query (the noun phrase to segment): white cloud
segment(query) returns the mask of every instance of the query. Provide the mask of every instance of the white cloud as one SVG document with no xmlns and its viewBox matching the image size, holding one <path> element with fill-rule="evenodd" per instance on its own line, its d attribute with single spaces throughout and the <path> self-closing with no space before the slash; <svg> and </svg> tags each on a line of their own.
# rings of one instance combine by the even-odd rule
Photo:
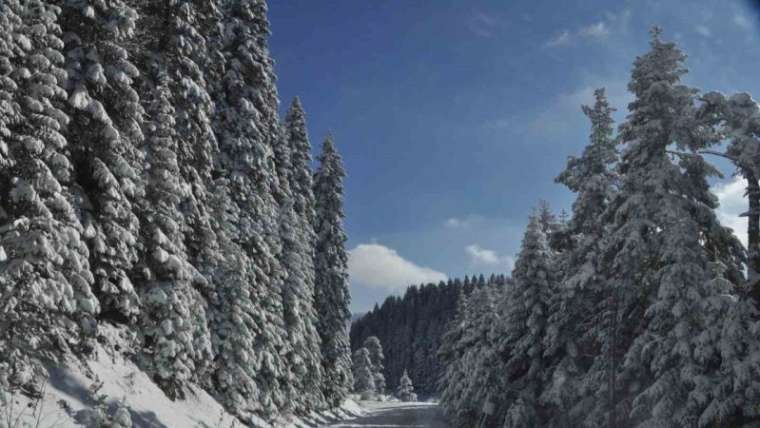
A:
<svg viewBox="0 0 760 428">
<path fill-rule="evenodd" d="M 703 25 L 697 25 L 695 29 L 696 32 L 701 35 L 705 37 L 711 37 L 712 33 L 710 29 L 707 27 Z"/>
<path fill-rule="evenodd" d="M 733 17 L 733 21 L 736 26 L 744 30 L 749 30 L 751 27 L 751 23 L 749 19 L 745 16 L 737 13 Z"/>
<path fill-rule="evenodd" d="M 481 12 L 476 12 L 468 19 L 467 26 L 470 31 L 479 36 L 486 38 L 490 38 L 494 36 L 496 31 L 501 24 L 500 20 L 494 16 Z"/>
<path fill-rule="evenodd" d="M 627 84 L 622 80 L 614 80 L 606 79 L 595 76 L 589 76 L 585 81 L 595 83 L 591 84 L 585 83 L 570 92 L 558 95 L 545 110 L 538 114 L 529 124 L 529 129 L 534 135 L 545 137 L 555 137 L 565 135 L 579 126 L 587 126 L 588 122 L 581 110 L 581 105 L 593 105 L 595 88 L 605 87 L 608 100 L 611 106 L 617 109 L 619 113 L 624 114 L 633 98 L 632 94 L 627 90 Z"/>
<path fill-rule="evenodd" d="M 571 42 L 571 35 L 569 31 L 565 30 L 560 33 L 545 43 L 545 47 L 555 47 L 567 45 Z"/>
<path fill-rule="evenodd" d="M 603 20 L 584 26 L 574 31 L 565 29 L 544 43 L 544 47 L 548 48 L 559 47 L 569 45 L 578 39 L 597 40 L 605 39 L 611 32 L 611 24 L 615 28 L 621 31 L 625 31 L 630 15 L 630 11 L 625 11 L 619 15 L 608 12 Z"/>
<path fill-rule="evenodd" d="M 469 228 L 476 224 L 484 221 L 485 220 L 482 216 L 471 214 L 464 217 L 452 217 L 445 220 L 443 224 L 446 228 L 455 229 L 464 229 Z"/>
<path fill-rule="evenodd" d="M 427 267 L 419 266 L 403 258 L 394 250 L 379 244 L 361 244 L 349 251 L 348 268 L 351 283 L 372 288 L 379 288 L 394 291 L 402 290 L 409 285 L 443 281 L 448 278 L 445 274 Z"/>
<path fill-rule="evenodd" d="M 732 181 L 722 184 L 717 185 L 713 190 L 719 200 L 720 205 L 717 211 L 718 218 L 723 225 L 731 228 L 746 248 L 747 242 L 747 219 L 738 215 L 747 211 L 747 202 L 744 196 L 745 190 L 745 184 L 743 179 L 736 177 Z"/>
<path fill-rule="evenodd" d="M 463 226 L 464 222 L 464 220 L 456 218 L 448 218 L 444 223 L 445 226 L 449 228 L 458 228 Z"/>
<path fill-rule="evenodd" d="M 607 25 L 604 21 L 601 21 L 582 28 L 581 28 L 578 33 L 581 37 L 594 38 L 602 38 L 606 37 L 610 33 L 609 29 Z"/>
<path fill-rule="evenodd" d="M 475 266 L 505 266 L 509 270 L 511 270 L 514 264 L 514 259 L 510 256 L 500 256 L 494 251 L 489 249 L 483 248 L 476 244 L 471 244 L 466 247 L 465 250 L 470 259 L 471 263 Z"/>
</svg>

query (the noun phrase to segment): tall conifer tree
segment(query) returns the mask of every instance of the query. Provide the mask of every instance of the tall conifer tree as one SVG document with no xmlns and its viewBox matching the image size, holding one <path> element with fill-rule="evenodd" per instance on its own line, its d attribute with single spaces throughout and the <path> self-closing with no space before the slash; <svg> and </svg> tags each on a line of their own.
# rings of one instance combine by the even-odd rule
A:
<svg viewBox="0 0 760 428">
<path fill-rule="evenodd" d="M 0 346 L 14 367 L 26 361 L 28 357 L 54 359 L 62 352 L 81 351 L 82 337 L 95 334 L 94 318 L 99 311 L 99 303 L 91 289 L 93 278 L 90 271 L 88 250 L 82 238 L 84 230 L 77 215 L 76 185 L 67 141 L 63 134 L 70 118 L 61 110 L 66 100 L 64 63 L 62 33 L 57 21 L 61 9 L 40 0 L 22 2 L 6 1 L 0 7 L 1 23 L 7 24 L 0 39 L 0 136 L 3 164 L 2 173 L 0 245 L 4 251 L 0 260 L 0 316 Z"/>
<path fill-rule="evenodd" d="M 283 123 L 283 138 L 275 150 L 280 188 L 281 229 L 282 249 L 280 261 L 287 273 L 287 277 L 283 286 L 283 300 L 284 316 L 291 352 L 288 356 L 290 379 L 288 385 L 290 401 L 301 413 L 325 406 L 321 388 L 323 371 L 321 361 L 320 338 L 316 330 L 317 318 L 314 302 L 314 201 L 310 163 L 310 147 L 305 119 L 305 114 L 299 100 L 295 98 Z"/>
<path fill-rule="evenodd" d="M 319 161 L 319 167 L 314 177 L 314 191 L 316 203 L 315 227 L 317 238 L 315 250 L 315 299 L 318 316 L 318 329 L 322 342 L 322 359 L 325 372 L 323 388 L 328 404 L 337 406 L 345 399 L 353 384 L 351 371 L 350 350 L 347 334 L 347 323 L 350 318 L 349 304 L 350 296 L 348 287 L 347 258 L 345 247 L 346 237 L 343 227 L 343 181 L 345 174 L 341 158 L 335 148 L 332 137 L 328 135 L 324 142 Z"/>
<path fill-rule="evenodd" d="M 122 1 L 107 2 L 66 2 L 61 19 L 64 35 L 68 77 L 66 86 L 69 96 L 67 110 L 71 120 L 67 129 L 78 180 L 84 191 L 83 215 L 90 249 L 90 259 L 96 282 L 96 289 L 105 313 L 120 319 L 129 319 L 139 312 L 138 298 L 129 275 L 137 260 L 139 225 L 134 206 L 134 199 L 144 197 L 139 174 L 142 164 L 142 157 L 138 149 L 142 143 L 141 123 L 144 112 L 133 81 L 140 73 L 132 63 L 124 46 L 134 35 L 137 17 L 137 12 Z"/>
</svg>

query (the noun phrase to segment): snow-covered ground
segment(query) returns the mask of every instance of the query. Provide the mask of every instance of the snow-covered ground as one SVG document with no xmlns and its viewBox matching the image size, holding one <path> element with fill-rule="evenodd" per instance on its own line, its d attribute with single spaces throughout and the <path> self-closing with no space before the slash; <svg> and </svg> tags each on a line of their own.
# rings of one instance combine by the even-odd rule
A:
<svg viewBox="0 0 760 428">
<path fill-rule="evenodd" d="M 436 428 L 449 428 L 438 403 L 420 402 L 379 402 L 363 401 L 359 404 L 364 410 L 364 415 L 351 419 L 338 422 L 328 426 L 335 428 L 376 427 L 390 428 L 395 427 Z"/>
<path fill-rule="evenodd" d="M 131 426 L 125 421 L 123 425 L 113 424 L 127 413 L 134 428 L 244 428 L 243 424 L 230 414 L 212 397 L 200 388 L 193 388 L 183 400 L 172 401 L 130 360 L 113 350 L 115 344 L 125 345 L 121 330 L 104 326 L 106 344 L 97 346 L 97 358 L 84 364 L 71 361 L 68 367 L 49 367 L 50 376 L 41 400 L 33 401 L 22 395 L 12 396 L 12 405 L 4 406 L 0 403 L 0 428 L 64 428 L 100 426 L 92 421 L 97 409 L 102 409 L 104 414 L 110 416 L 113 428 L 127 428 Z M 254 426 L 258 428 L 313 428 L 325 426 L 340 420 L 355 418 L 363 414 L 364 410 L 352 400 L 347 400 L 341 408 L 312 414 L 307 419 L 284 415 L 272 424 L 259 419 Z"/>
</svg>

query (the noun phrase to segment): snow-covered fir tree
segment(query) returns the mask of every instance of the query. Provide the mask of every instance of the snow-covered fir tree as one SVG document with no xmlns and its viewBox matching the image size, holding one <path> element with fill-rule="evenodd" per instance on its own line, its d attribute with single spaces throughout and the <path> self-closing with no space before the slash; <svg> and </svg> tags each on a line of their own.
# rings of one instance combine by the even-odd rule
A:
<svg viewBox="0 0 760 428">
<path fill-rule="evenodd" d="M 287 274 L 283 288 L 283 301 L 284 315 L 290 350 L 288 357 L 289 379 L 287 383 L 289 401 L 300 411 L 307 411 L 324 406 L 324 397 L 321 390 L 323 371 L 321 361 L 320 338 L 316 330 L 317 316 L 314 301 L 314 201 L 310 163 L 310 147 L 304 111 L 297 97 L 291 105 L 283 123 L 283 137 L 275 149 L 275 157 L 280 185 L 280 208 L 282 249 L 279 259 Z"/>
<path fill-rule="evenodd" d="M 145 362 L 157 383 L 172 397 L 182 397 L 185 388 L 195 375 L 195 361 L 207 355 L 209 350 L 203 348 L 197 349 L 195 338 L 198 329 L 206 335 L 207 323 L 204 309 L 191 283 L 195 268 L 187 261 L 182 230 L 183 219 L 179 204 L 183 195 L 176 152 L 176 135 L 174 131 L 174 111 L 170 103 L 168 80 L 163 69 L 157 69 L 157 76 L 150 76 L 157 83 L 147 111 L 153 120 L 149 123 L 146 134 L 150 136 L 146 156 L 149 167 L 146 188 L 146 200 L 142 205 L 140 212 L 147 227 L 142 228 L 143 249 L 140 264 L 141 296 L 143 307 L 140 323 L 142 333 L 145 337 Z"/>
<path fill-rule="evenodd" d="M 486 401 L 499 401 L 504 388 L 501 379 L 504 368 L 501 356 L 496 352 L 495 339 L 495 324 L 498 320 L 495 294 L 498 290 L 494 282 L 474 289 L 459 308 L 457 316 L 459 324 L 452 333 L 446 336 L 441 351 L 441 357 L 447 361 L 445 387 L 442 392 L 441 401 L 452 423 L 463 426 L 477 425 L 481 418 L 480 413 Z M 452 361 L 452 352 L 459 355 Z"/>
<path fill-rule="evenodd" d="M 266 4 L 260 0 L 235 0 L 222 3 L 221 39 L 219 49 L 224 62 L 223 79 L 215 95 L 218 120 L 214 125 L 220 150 L 219 168 L 228 179 L 229 192 L 238 214 L 231 219 L 231 238 L 245 253 L 254 279 L 239 284 L 241 295 L 251 296 L 254 310 L 260 312 L 266 327 L 253 332 L 257 348 L 256 359 L 251 362 L 256 367 L 255 380 L 258 386 L 258 398 L 250 397 L 250 402 L 259 416 L 270 419 L 284 406 L 287 398 L 283 386 L 287 378 L 287 364 L 284 357 L 289 353 L 282 304 L 282 282 L 285 276 L 276 257 L 280 250 L 278 208 L 275 196 L 279 191 L 273 149 L 280 135 L 277 113 L 277 100 L 271 59 L 265 42 L 269 32 L 266 17 Z"/>
<path fill-rule="evenodd" d="M 760 304 L 760 143 L 760 108 L 749 93 L 738 93 L 727 97 L 719 92 L 709 92 L 701 97 L 702 103 L 697 112 L 697 118 L 716 132 L 712 139 L 718 147 L 725 141 L 730 141 L 724 150 L 704 150 L 703 153 L 728 159 L 735 165 L 737 174 L 743 178 L 746 184 L 746 191 L 744 196 L 747 200 L 747 209 L 742 215 L 747 218 L 747 283 L 756 302 Z"/>
<path fill-rule="evenodd" d="M 233 225 L 241 214 L 238 207 L 227 193 L 230 186 L 220 177 L 212 201 L 216 207 L 213 224 L 219 238 L 220 253 L 212 280 L 215 284 L 215 298 L 209 302 L 211 310 L 209 315 L 214 353 L 217 357 L 217 366 L 213 377 L 212 388 L 222 404 L 243 421 L 248 422 L 262 413 L 259 401 L 268 396 L 257 379 L 261 370 L 271 370 L 271 361 L 267 355 L 259 352 L 257 347 L 259 338 L 264 336 L 269 322 L 265 312 L 259 310 L 257 304 L 263 297 L 255 293 L 260 292 L 254 285 L 256 277 L 253 271 L 254 266 L 246 254 L 232 238 Z"/>
<path fill-rule="evenodd" d="M 414 388 L 413 383 L 406 370 L 405 370 L 402 375 L 399 381 L 399 386 L 396 393 L 397 397 L 402 401 L 407 402 L 412 402 L 417 401 L 417 396 L 414 392 Z"/>
<path fill-rule="evenodd" d="M 512 275 L 513 283 L 502 302 L 506 306 L 498 310 L 502 317 L 496 340 L 497 351 L 505 362 L 505 375 L 507 391 L 501 404 L 503 412 L 507 415 L 504 427 L 540 426 L 543 422 L 539 409 L 548 364 L 544 356 L 545 349 L 544 338 L 548 322 L 550 304 L 557 288 L 555 273 L 552 263 L 552 254 L 548 245 L 544 225 L 539 214 L 544 211 L 537 211 L 530 217 Z"/>
<path fill-rule="evenodd" d="M 332 137 L 328 135 L 324 142 L 319 160 L 319 166 L 314 176 L 314 192 L 316 204 L 315 225 L 316 236 L 315 257 L 315 302 L 319 319 L 317 326 L 322 342 L 322 360 L 324 371 L 323 390 L 329 405 L 338 406 L 347 395 L 353 383 L 351 371 L 350 350 L 346 325 L 350 317 L 349 307 L 350 297 L 348 286 L 347 257 L 345 248 L 346 236 L 343 230 L 343 181 L 345 174 L 341 158 L 335 148 Z"/>
<path fill-rule="evenodd" d="M 139 225 L 134 206 L 135 199 L 143 197 L 140 176 L 142 157 L 139 151 L 143 138 L 141 123 L 144 113 L 134 80 L 139 74 L 124 46 L 134 36 L 137 17 L 137 12 L 122 1 L 104 2 L 65 1 L 61 21 L 64 33 L 68 100 L 67 112 L 71 119 L 66 129 L 78 180 L 83 189 L 81 208 L 95 281 L 95 290 L 101 302 L 103 314 L 112 318 L 127 319 L 134 317 L 139 311 L 137 294 L 129 276 L 137 260 Z"/>
<path fill-rule="evenodd" d="M 385 393 L 386 385 L 385 377 L 383 373 L 384 369 L 383 363 L 385 358 L 383 352 L 382 344 L 377 336 L 369 336 L 364 342 L 364 346 L 369 352 L 369 354 L 376 391 L 381 394 Z"/>
<path fill-rule="evenodd" d="M 591 123 L 590 141 L 580 157 L 569 157 L 565 170 L 556 179 L 578 195 L 573 204 L 573 214 L 565 230 L 571 241 L 571 249 L 564 254 L 565 270 L 560 288 L 552 301 L 546 339 L 547 353 L 552 357 L 550 383 L 542 397 L 543 404 L 553 406 L 551 425 L 588 418 L 587 400 L 580 400 L 580 396 L 599 401 L 609 400 L 608 387 L 611 377 L 609 338 L 616 322 L 613 312 L 615 300 L 600 271 L 600 244 L 604 237 L 603 215 L 617 188 L 616 164 L 619 157 L 613 132 L 612 108 L 608 102 L 604 89 L 596 89 L 594 106 L 583 106 L 583 111 Z M 590 358 L 599 349 L 606 358 Z M 587 373 L 592 363 L 596 365 Z"/>
<path fill-rule="evenodd" d="M 35 382 L 27 376 L 15 377 L 21 373 L 29 373 L 28 358 L 56 361 L 64 352 L 84 352 L 90 348 L 83 339 L 96 333 L 95 317 L 99 311 L 99 303 L 92 291 L 93 278 L 89 264 L 89 253 L 82 236 L 84 229 L 76 213 L 76 184 L 67 141 L 62 133 L 70 120 L 62 110 L 66 98 L 62 33 L 57 21 L 61 8 L 40 0 L 21 2 L 9 1 L 0 6 L 0 21 L 4 25 L 0 41 L 0 145 L 3 166 L 0 175 L 4 191 L 0 193 L 0 246 L 2 253 L 0 264 L 0 349 L 0 359 L 9 360 L 15 384 Z"/>
<path fill-rule="evenodd" d="M 626 148 L 621 161 L 621 186 L 608 211 L 614 219 L 603 249 L 605 279 L 616 288 L 618 321 L 611 346 L 622 354 L 613 386 L 618 393 L 608 423 L 625 426 L 640 424 L 667 426 L 735 425 L 737 418 L 754 417 L 757 410 L 736 396 L 754 397 L 758 390 L 749 374 L 756 366 L 747 356 L 756 354 L 757 341 L 752 336 L 754 312 L 746 300 L 730 298 L 741 275 L 742 249 L 729 230 L 719 225 L 713 210 L 716 206 L 715 197 L 710 193 L 707 178 L 716 171 L 694 152 L 708 144 L 694 114 L 697 91 L 681 84 L 685 55 L 672 43 L 662 41 L 660 29 L 654 28 L 649 51 L 635 61 L 629 89 L 637 98 L 629 105 L 630 113 L 620 132 Z M 729 327 L 737 329 L 726 336 L 716 333 Z M 669 154 L 673 149 L 686 150 L 675 157 Z"/>
<path fill-rule="evenodd" d="M 372 370 L 372 365 L 370 357 L 370 351 L 366 348 L 362 347 L 354 352 L 352 358 L 352 365 L 354 383 L 353 388 L 354 392 L 361 395 L 362 399 L 371 399 L 377 391 Z"/>
</svg>

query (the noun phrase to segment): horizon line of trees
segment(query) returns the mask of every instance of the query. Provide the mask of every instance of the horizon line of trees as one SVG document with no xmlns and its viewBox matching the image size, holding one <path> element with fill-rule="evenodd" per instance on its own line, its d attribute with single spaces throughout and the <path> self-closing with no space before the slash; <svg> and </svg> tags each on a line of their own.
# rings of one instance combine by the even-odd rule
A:
<svg viewBox="0 0 760 428">
<path fill-rule="evenodd" d="M 649 51 L 635 59 L 628 89 L 634 95 L 625 120 L 615 131 L 612 112 L 603 89 L 595 91 L 595 105 L 581 108 L 592 124 L 589 142 L 580 157 L 571 157 L 556 180 L 577 194 L 567 223 L 557 222 L 543 206 L 530 216 L 510 282 L 506 287 L 483 286 L 461 301 L 439 353 L 445 365 L 442 404 L 455 426 L 522 427 L 672 427 L 757 426 L 760 422 L 760 319 L 758 308 L 758 180 L 760 167 L 760 108 L 747 93 L 725 96 L 715 92 L 705 93 L 683 84 L 685 55 L 674 43 L 663 41 L 659 27 L 652 30 Z M 731 159 L 748 185 L 748 248 L 744 248 L 729 228 L 722 226 L 716 217 L 717 199 L 711 192 L 708 179 L 720 174 L 708 159 L 715 154 Z"/>
<path fill-rule="evenodd" d="M 314 172 L 304 110 L 296 97 L 281 122 L 273 63 L 268 48 L 269 27 L 265 0 L 175 0 L 169 1 L 3 0 L 0 4 L 0 352 L 0 399 L 9 388 L 37 395 L 49 365 L 93 357 L 101 323 L 118 324 L 136 335 L 135 349 L 125 349 L 171 399 L 181 399 L 192 384 L 203 388 L 249 426 L 287 412 L 305 415 L 314 410 L 337 406 L 347 397 L 353 385 L 346 321 L 350 320 L 343 210 L 343 163 L 329 134 L 325 140 Z"/>
<path fill-rule="evenodd" d="M 392 295 L 386 298 L 382 304 L 374 306 L 372 310 L 352 322 L 349 335 L 351 347 L 354 352 L 365 346 L 365 342 L 371 337 L 377 337 L 382 344 L 385 358 L 383 373 L 389 390 L 396 391 L 405 370 L 414 381 L 416 393 L 423 397 L 438 395 L 443 367 L 436 355 L 443 335 L 454 317 L 458 301 L 471 293 L 473 289 L 482 287 L 490 283 L 504 285 L 508 279 L 502 274 L 493 274 L 486 278 L 483 274 L 476 276 L 451 279 L 434 284 L 413 285 L 406 289 L 403 296 Z"/>
</svg>

